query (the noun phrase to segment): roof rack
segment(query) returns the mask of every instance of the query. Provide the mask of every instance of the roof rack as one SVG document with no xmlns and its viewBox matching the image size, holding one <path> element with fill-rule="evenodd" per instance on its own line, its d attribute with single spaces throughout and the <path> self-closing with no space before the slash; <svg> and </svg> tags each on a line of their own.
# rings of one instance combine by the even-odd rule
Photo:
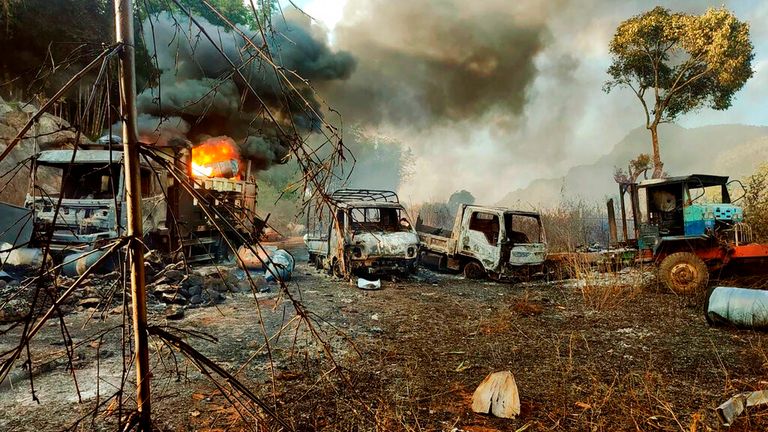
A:
<svg viewBox="0 0 768 432">
<path fill-rule="evenodd" d="M 399 199 L 396 193 L 392 191 L 384 190 L 354 189 L 339 189 L 331 194 L 331 198 L 336 201 L 359 201 L 386 202 L 399 203 Z"/>
</svg>

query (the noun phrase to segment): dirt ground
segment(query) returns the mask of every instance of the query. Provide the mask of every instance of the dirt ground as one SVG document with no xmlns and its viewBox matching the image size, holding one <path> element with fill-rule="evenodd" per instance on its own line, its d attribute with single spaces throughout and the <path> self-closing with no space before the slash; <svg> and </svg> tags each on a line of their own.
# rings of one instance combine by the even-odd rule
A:
<svg viewBox="0 0 768 432">
<path fill-rule="evenodd" d="M 314 329 L 328 344 L 333 360 L 297 316 L 288 300 L 274 293 L 259 294 L 258 306 L 253 294 L 231 294 L 220 306 L 189 309 L 180 321 L 165 321 L 160 306 L 150 309 L 150 323 L 173 326 L 172 331 L 204 332 L 217 338 L 216 342 L 190 336 L 184 340 L 235 375 L 297 430 L 382 431 L 413 430 L 478 431 L 568 430 L 591 431 L 655 430 L 686 431 L 723 430 L 713 409 L 736 393 L 767 387 L 768 341 L 764 334 L 751 331 L 708 327 L 697 303 L 631 281 L 640 275 L 635 271 L 588 281 L 567 281 L 512 284 L 467 280 L 459 276 L 437 274 L 424 270 L 408 281 L 383 281 L 381 291 L 364 291 L 300 263 L 288 288 L 311 313 Z M 40 403 L 33 402 L 29 381 L 18 367 L 0 387 L 0 431 L 18 431 L 73 430 L 115 430 L 116 403 L 104 399 L 120 386 L 122 372 L 121 313 L 86 310 L 66 315 L 76 357 L 74 368 L 80 400 L 71 374 L 67 371 L 60 327 L 52 322 L 32 344 L 34 388 Z M 265 425 L 278 429 L 272 420 L 245 422 L 239 401 L 228 399 L 191 363 L 153 338 L 153 418 L 157 430 L 265 430 Z M 510 370 L 515 376 L 521 394 L 522 412 L 518 419 L 499 419 L 471 412 L 471 393 L 489 372 Z M 757 408 L 739 417 L 729 431 L 768 430 L 768 411 Z M 0 334 L 0 351 L 12 348 L 18 328 Z M 127 368 L 126 405 L 132 405 L 133 371 Z M 271 337 L 269 350 L 261 349 L 265 339 L 261 323 Z M 99 403 L 103 407 L 97 416 L 87 414 Z"/>
</svg>

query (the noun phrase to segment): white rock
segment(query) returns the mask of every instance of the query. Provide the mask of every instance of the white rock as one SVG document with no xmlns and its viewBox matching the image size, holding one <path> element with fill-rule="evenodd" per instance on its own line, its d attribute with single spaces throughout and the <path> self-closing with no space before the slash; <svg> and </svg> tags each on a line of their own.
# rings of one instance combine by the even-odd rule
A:
<svg viewBox="0 0 768 432">
<path fill-rule="evenodd" d="M 502 371 L 489 374 L 478 387 L 475 391 L 472 398 L 472 410 L 477 413 L 490 414 L 502 418 L 513 418 L 520 414 L 520 403 L 518 389 L 513 374 L 509 371 Z"/>
</svg>

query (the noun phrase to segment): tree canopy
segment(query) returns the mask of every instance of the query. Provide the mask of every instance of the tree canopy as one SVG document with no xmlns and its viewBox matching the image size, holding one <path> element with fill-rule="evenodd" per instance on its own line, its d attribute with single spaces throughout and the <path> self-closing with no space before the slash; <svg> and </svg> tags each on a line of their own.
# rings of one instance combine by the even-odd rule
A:
<svg viewBox="0 0 768 432">
<path fill-rule="evenodd" d="M 748 24 L 739 20 L 725 8 L 709 9 L 702 15 L 675 13 L 662 7 L 657 7 L 647 12 L 633 17 L 621 23 L 610 43 L 612 63 L 608 69 L 609 78 L 604 88 L 607 93 L 616 87 L 629 87 L 641 103 L 644 110 L 647 128 L 651 131 L 653 147 L 654 177 L 658 177 L 663 173 L 658 143 L 657 127 L 659 123 L 670 122 L 683 114 L 706 107 L 718 110 L 725 110 L 731 106 L 735 93 L 740 90 L 753 74 L 751 63 L 754 57 Z"/>
</svg>

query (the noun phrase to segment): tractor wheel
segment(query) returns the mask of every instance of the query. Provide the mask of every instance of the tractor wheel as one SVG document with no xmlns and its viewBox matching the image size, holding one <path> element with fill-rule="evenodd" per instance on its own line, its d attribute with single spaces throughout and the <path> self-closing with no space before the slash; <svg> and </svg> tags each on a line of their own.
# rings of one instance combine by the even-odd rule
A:
<svg viewBox="0 0 768 432">
<path fill-rule="evenodd" d="M 468 279 L 479 279 L 484 278 L 486 274 L 485 269 L 481 265 L 481 264 L 475 261 L 469 261 L 464 267 L 464 276 Z"/>
<path fill-rule="evenodd" d="M 678 252 L 665 257 L 662 261 L 659 267 L 659 276 L 667 288 L 678 294 L 685 295 L 694 295 L 703 293 L 707 286 L 709 279 L 709 271 L 703 260 L 693 253 L 687 252 Z"/>
</svg>

